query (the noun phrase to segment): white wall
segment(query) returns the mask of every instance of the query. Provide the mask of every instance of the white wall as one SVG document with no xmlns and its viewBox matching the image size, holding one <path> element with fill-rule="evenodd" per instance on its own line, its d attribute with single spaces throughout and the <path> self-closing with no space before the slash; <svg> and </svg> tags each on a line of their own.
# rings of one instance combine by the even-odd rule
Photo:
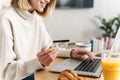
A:
<svg viewBox="0 0 120 80">
<path fill-rule="evenodd" d="M 52 18 L 48 19 L 46 23 L 46 26 L 50 35 L 54 40 L 59 39 L 70 39 L 72 41 L 79 41 L 88 40 L 94 37 L 101 36 L 102 31 L 99 28 L 99 26 L 97 22 L 98 20 L 93 16 L 102 16 L 109 19 L 113 17 L 117 16 L 118 12 L 120 15 L 120 0 L 94 0 L 94 8 L 86 9 L 59 9 L 55 10 L 55 11 Z"/>
<path fill-rule="evenodd" d="M 79 41 L 88 40 L 94 37 L 100 36 L 102 32 L 99 28 L 99 26 L 97 22 L 96 21 L 97 19 L 93 16 L 97 15 L 102 16 L 109 19 L 110 18 L 115 17 L 113 16 L 117 16 L 118 12 L 120 15 L 120 0 L 94 0 L 94 8 L 88 9 L 59 9 L 55 10 L 54 14 L 53 14 L 52 18 L 48 19 L 46 23 L 46 26 L 50 35 L 53 39 L 53 40 L 58 39 L 70 39 L 72 41 Z M 0 0 L 0 10 L 2 6 L 8 6 L 11 0 Z"/>
</svg>

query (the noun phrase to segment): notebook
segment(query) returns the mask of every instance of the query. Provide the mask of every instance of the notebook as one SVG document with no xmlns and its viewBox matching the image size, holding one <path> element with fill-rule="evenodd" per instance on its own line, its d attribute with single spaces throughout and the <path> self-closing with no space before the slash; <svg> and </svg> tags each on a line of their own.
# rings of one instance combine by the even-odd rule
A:
<svg viewBox="0 0 120 80">
<path fill-rule="evenodd" d="M 74 70 L 78 75 L 88 76 L 95 77 L 100 77 L 102 70 L 101 65 L 101 61 L 100 57 L 94 57 L 93 61 L 91 61 L 91 60 L 87 58 L 81 61 L 81 60 L 70 58 L 67 59 L 55 66 L 50 69 L 50 71 L 55 72 L 60 72 L 66 69 Z"/>
</svg>

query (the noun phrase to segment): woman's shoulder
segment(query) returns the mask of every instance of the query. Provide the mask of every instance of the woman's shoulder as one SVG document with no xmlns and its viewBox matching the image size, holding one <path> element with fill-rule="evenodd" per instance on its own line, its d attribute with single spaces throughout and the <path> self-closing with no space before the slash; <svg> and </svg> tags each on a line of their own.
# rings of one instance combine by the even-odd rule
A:
<svg viewBox="0 0 120 80">
<path fill-rule="evenodd" d="M 9 7 L 2 9 L 1 8 L 0 16 L 0 20 L 2 18 L 6 18 L 11 17 L 14 13 L 15 11 L 12 6 L 9 6 Z"/>
</svg>

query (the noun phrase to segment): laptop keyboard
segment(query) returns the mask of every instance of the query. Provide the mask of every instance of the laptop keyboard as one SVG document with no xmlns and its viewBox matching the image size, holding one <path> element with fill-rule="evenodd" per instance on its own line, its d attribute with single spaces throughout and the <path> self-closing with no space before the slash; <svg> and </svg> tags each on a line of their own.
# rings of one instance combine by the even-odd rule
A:
<svg viewBox="0 0 120 80">
<path fill-rule="evenodd" d="M 87 60 L 86 58 L 83 62 L 82 60 L 82 63 L 77 66 L 74 70 L 76 71 L 80 71 L 91 72 L 96 72 L 96 71 L 100 65 L 101 63 L 101 59 L 93 59 L 93 61 L 91 61 L 91 60 L 87 58 Z"/>
</svg>

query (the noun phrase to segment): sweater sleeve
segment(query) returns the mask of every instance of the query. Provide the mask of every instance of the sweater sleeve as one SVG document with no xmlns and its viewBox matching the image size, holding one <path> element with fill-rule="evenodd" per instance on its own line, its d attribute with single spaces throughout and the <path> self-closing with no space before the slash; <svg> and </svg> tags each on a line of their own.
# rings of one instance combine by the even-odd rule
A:
<svg viewBox="0 0 120 80">
<path fill-rule="evenodd" d="M 43 41 L 42 44 L 42 49 L 46 49 L 50 47 L 51 45 L 52 47 L 53 41 L 49 34 L 48 33 L 43 21 L 42 19 L 41 21 L 41 26 L 42 30 L 41 28 L 42 32 L 41 30 L 42 34 Z"/>
<path fill-rule="evenodd" d="M 59 53 L 58 53 L 57 57 L 70 57 L 70 53 L 72 49 L 59 49 Z"/>
<path fill-rule="evenodd" d="M 43 68 L 42 66 L 38 61 L 36 57 L 30 60 L 24 61 L 26 60 L 18 59 L 16 53 L 14 51 L 14 40 L 12 34 L 12 30 L 11 25 L 9 21 L 10 20 L 8 20 L 4 18 L 4 19 L 1 20 L 0 25 L 0 58 L 1 56 L 0 61 L 0 80 L 20 80 L 35 72 L 38 69 Z"/>
</svg>

